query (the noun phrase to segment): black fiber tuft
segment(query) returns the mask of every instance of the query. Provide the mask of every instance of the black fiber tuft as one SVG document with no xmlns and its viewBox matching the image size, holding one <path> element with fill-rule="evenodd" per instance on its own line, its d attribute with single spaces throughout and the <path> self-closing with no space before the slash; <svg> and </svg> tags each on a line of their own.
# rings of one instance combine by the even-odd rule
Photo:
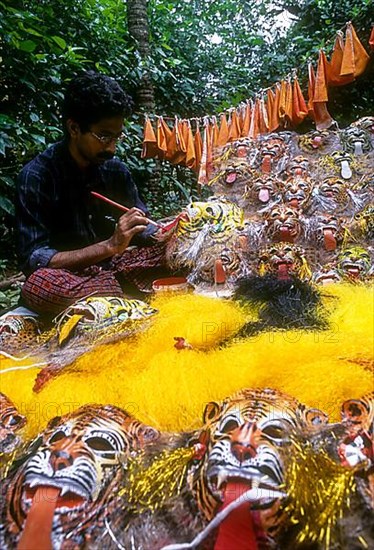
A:
<svg viewBox="0 0 374 550">
<path fill-rule="evenodd" d="M 262 330 L 266 330 L 271 328 L 290 329 L 300 328 L 309 329 L 326 329 L 328 325 L 326 319 L 326 314 L 322 305 L 320 292 L 310 284 L 295 278 L 283 281 L 272 275 L 252 276 L 240 281 L 235 292 L 234 298 L 243 304 L 251 304 L 259 308 L 259 321 L 247 323 L 236 336 L 246 336 L 257 333 Z"/>
</svg>

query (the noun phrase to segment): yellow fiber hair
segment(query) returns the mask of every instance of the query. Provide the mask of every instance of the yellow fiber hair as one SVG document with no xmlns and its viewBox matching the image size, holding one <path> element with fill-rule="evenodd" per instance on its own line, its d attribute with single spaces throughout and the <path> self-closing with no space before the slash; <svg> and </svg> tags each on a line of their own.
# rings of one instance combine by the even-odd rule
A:
<svg viewBox="0 0 374 550">
<path fill-rule="evenodd" d="M 51 417 L 65 413 L 89 402 L 110 403 L 126 409 L 143 421 L 163 430 L 186 430 L 200 426 L 204 405 L 211 400 L 220 400 L 243 387 L 272 387 L 288 393 L 310 406 L 321 408 L 329 414 L 332 421 L 340 420 L 340 403 L 349 398 L 358 398 L 373 389 L 373 374 L 371 369 L 373 324 L 372 318 L 373 294 L 369 287 L 351 285 L 332 285 L 322 289 L 326 296 L 324 302 L 329 312 L 330 330 L 319 332 L 299 330 L 266 332 L 256 337 L 234 342 L 221 350 L 218 344 L 237 331 L 249 316 L 235 303 L 190 294 L 156 297 L 151 304 L 160 311 L 154 318 L 152 326 L 134 338 L 101 346 L 79 358 L 61 374 L 47 383 L 39 394 L 33 394 L 32 388 L 38 369 L 12 371 L 1 374 L 0 391 L 8 395 L 28 419 L 27 434 L 31 436 L 41 431 Z M 194 348 L 176 350 L 174 337 L 182 337 Z M 1 371 L 20 364 L 3 358 L 0 362 Z"/>
</svg>

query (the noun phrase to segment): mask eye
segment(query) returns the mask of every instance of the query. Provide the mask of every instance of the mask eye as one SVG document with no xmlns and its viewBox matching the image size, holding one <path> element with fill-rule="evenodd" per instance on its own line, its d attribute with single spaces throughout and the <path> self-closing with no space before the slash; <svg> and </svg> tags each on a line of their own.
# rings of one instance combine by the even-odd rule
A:
<svg viewBox="0 0 374 550">
<path fill-rule="evenodd" d="M 13 428 L 22 423 L 23 419 L 20 415 L 10 413 L 4 418 L 3 419 L 3 425 L 8 427 L 12 427 Z"/>
<path fill-rule="evenodd" d="M 282 439 L 284 436 L 284 430 L 281 426 L 271 425 L 266 427 L 262 428 L 262 431 L 264 435 L 272 439 Z"/>
<path fill-rule="evenodd" d="M 23 419 L 21 416 L 17 415 L 12 415 L 7 422 L 8 426 L 10 426 L 14 427 L 22 423 Z"/>
<path fill-rule="evenodd" d="M 60 440 L 66 437 L 65 431 L 59 430 L 53 434 L 49 440 L 50 445 L 51 444 L 55 443 Z"/>
<path fill-rule="evenodd" d="M 116 450 L 108 440 L 101 437 L 94 436 L 89 438 L 85 440 L 85 442 L 91 449 L 95 451 L 108 452 L 115 452 Z"/>
<path fill-rule="evenodd" d="M 115 459 L 116 453 L 126 447 L 126 442 L 120 443 L 122 442 L 117 441 L 115 434 L 108 431 L 95 431 L 88 435 L 84 440 L 85 444 L 97 454 L 100 455 L 107 459 Z"/>
<path fill-rule="evenodd" d="M 61 420 L 61 416 L 57 416 L 53 418 L 52 418 L 48 424 L 48 429 L 51 429 L 56 427 L 60 421 Z"/>
<path fill-rule="evenodd" d="M 239 425 L 238 421 L 233 419 L 229 419 L 221 428 L 220 431 L 224 433 L 228 433 L 234 431 Z"/>
</svg>

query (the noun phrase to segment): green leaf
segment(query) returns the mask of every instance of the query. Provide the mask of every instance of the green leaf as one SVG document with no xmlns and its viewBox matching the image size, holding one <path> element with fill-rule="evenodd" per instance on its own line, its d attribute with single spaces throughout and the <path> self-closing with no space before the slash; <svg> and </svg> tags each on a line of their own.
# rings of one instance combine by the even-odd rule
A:
<svg viewBox="0 0 374 550">
<path fill-rule="evenodd" d="M 52 40 L 62 49 L 66 49 L 67 44 L 66 43 L 64 39 L 58 36 L 51 36 Z"/>
<path fill-rule="evenodd" d="M 4 182 L 8 187 L 14 187 L 15 183 L 13 179 L 8 176 L 0 176 L 0 180 Z"/>
<path fill-rule="evenodd" d="M 30 134 L 33 139 L 38 143 L 45 145 L 45 137 L 41 135 L 35 134 Z"/>
<path fill-rule="evenodd" d="M 34 41 L 30 40 L 28 40 L 21 42 L 19 45 L 19 49 L 23 51 L 29 52 L 33 52 L 35 49 L 37 45 Z"/>
<path fill-rule="evenodd" d="M 35 36 L 42 37 L 43 35 L 34 29 L 32 28 L 24 28 L 24 29 L 26 32 Z"/>
<path fill-rule="evenodd" d="M 13 204 L 8 198 L 0 196 L 0 209 L 6 212 L 7 214 L 14 215 L 15 213 L 14 205 Z"/>
</svg>

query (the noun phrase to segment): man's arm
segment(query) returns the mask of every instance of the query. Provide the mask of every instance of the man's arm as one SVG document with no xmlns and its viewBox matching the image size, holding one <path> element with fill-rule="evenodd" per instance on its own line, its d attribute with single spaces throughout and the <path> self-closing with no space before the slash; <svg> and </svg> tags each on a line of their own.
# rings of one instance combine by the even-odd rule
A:
<svg viewBox="0 0 374 550">
<path fill-rule="evenodd" d="M 135 235 L 144 231 L 148 224 L 143 211 L 137 208 L 132 208 L 119 219 L 114 232 L 110 238 L 101 242 L 76 250 L 60 252 L 56 252 L 49 261 L 48 267 L 55 268 L 75 270 L 79 270 L 121 253 L 129 246 L 131 240 Z"/>
</svg>

